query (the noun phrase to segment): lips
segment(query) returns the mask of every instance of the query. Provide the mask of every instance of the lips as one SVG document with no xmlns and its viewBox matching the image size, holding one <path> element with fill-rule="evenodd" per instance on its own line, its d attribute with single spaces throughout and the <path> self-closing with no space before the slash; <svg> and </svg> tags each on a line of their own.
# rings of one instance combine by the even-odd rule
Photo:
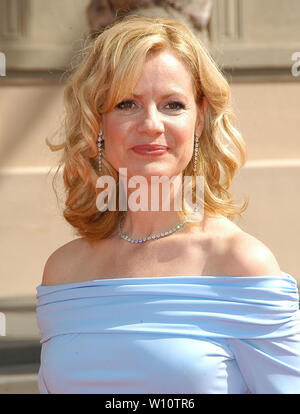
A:
<svg viewBox="0 0 300 414">
<path fill-rule="evenodd" d="M 146 145 L 138 145 L 133 147 L 133 149 L 135 149 L 145 151 L 151 151 L 162 150 L 166 150 L 168 147 L 164 145 L 148 144 Z"/>
<path fill-rule="evenodd" d="M 155 144 L 144 144 L 142 145 L 138 145 L 132 148 L 133 152 L 142 156 L 151 157 L 157 156 L 161 156 L 167 153 L 168 149 L 168 147 L 163 145 Z"/>
</svg>

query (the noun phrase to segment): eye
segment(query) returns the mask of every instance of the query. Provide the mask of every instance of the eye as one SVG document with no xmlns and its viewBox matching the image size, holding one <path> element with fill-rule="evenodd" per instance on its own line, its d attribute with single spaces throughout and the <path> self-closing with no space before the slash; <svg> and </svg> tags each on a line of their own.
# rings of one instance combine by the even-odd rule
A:
<svg viewBox="0 0 300 414">
<path fill-rule="evenodd" d="M 121 102 L 115 107 L 122 110 L 123 109 L 130 109 L 132 108 L 132 104 L 134 104 L 134 101 L 132 100 L 125 100 Z"/>
<path fill-rule="evenodd" d="M 172 101 L 174 102 L 170 102 L 166 105 L 173 106 L 169 109 L 176 109 L 174 110 L 181 109 L 185 109 L 185 105 L 180 102 L 176 101 Z"/>
</svg>

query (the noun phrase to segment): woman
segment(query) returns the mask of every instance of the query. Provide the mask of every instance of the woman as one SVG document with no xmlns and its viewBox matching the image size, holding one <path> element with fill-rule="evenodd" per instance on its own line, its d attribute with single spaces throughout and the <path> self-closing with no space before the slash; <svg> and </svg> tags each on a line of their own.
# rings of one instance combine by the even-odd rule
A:
<svg viewBox="0 0 300 414">
<path fill-rule="evenodd" d="M 67 195 L 64 216 L 81 237 L 57 249 L 46 261 L 42 283 L 37 288 L 37 317 L 42 336 L 41 364 L 38 377 L 40 393 L 300 393 L 300 320 L 296 279 L 281 270 L 272 252 L 260 241 L 240 229 L 231 219 L 247 207 L 236 207 L 228 190 L 235 172 L 245 161 L 245 147 L 242 138 L 234 126 L 229 85 L 203 45 L 185 26 L 172 20 L 131 16 L 123 19 L 104 30 L 89 47 L 85 57 L 68 81 L 65 91 L 66 117 L 66 143 L 53 149 L 63 148 L 64 181 Z M 204 190 L 201 209 L 193 215 L 185 199 L 180 210 L 163 208 L 166 190 L 159 184 L 158 198 L 151 178 L 158 177 L 204 176 Z M 116 187 L 116 210 L 113 202 L 107 202 L 105 211 L 98 197 L 104 190 L 98 177 L 109 177 L 124 186 Z M 146 208 L 136 210 L 135 188 L 130 180 L 140 183 L 140 198 Z M 175 185 L 170 192 L 171 201 L 183 200 L 182 194 Z M 119 209 L 122 189 L 129 192 L 125 209 Z M 187 188 L 197 190 L 194 180 Z M 155 210 L 151 203 L 158 201 L 159 208 Z"/>
</svg>

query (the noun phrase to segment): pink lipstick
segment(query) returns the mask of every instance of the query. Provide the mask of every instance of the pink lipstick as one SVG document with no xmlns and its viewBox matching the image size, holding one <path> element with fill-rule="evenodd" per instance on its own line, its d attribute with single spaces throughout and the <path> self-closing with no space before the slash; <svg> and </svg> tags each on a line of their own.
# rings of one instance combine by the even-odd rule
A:
<svg viewBox="0 0 300 414">
<path fill-rule="evenodd" d="M 144 145 L 139 145 L 132 147 L 133 151 L 141 155 L 147 155 L 156 156 L 164 154 L 167 152 L 167 146 L 154 144 L 146 144 Z"/>
</svg>

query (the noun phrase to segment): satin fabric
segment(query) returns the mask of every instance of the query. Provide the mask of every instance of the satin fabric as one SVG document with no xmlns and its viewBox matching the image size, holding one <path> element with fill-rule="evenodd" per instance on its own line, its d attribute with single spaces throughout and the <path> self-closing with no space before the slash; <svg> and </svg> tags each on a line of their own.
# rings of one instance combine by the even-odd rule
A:
<svg viewBox="0 0 300 414">
<path fill-rule="evenodd" d="M 38 378 L 39 393 L 84 393 L 133 394 L 137 393 L 186 394 L 300 393 L 300 324 L 299 295 L 296 279 L 283 271 L 281 276 L 262 276 L 246 277 L 224 276 L 181 276 L 103 279 L 49 286 L 37 285 L 37 321 L 41 334 L 42 351 Z"/>
</svg>

